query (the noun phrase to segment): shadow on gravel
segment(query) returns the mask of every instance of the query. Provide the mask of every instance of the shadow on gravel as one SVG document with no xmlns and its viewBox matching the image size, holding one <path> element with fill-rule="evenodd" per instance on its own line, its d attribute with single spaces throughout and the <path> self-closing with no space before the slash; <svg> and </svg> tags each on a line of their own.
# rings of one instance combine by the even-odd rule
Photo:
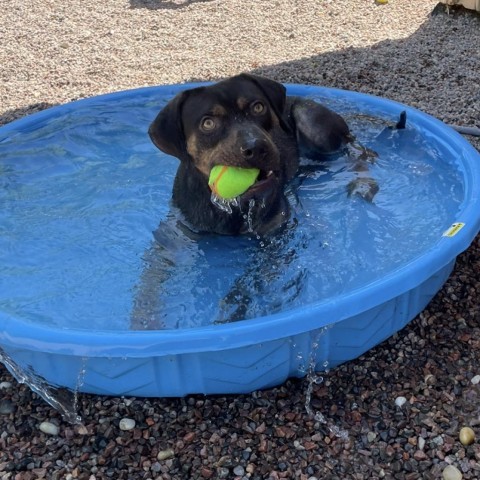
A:
<svg viewBox="0 0 480 480">
<path fill-rule="evenodd" d="M 463 7 L 447 8 L 440 3 L 421 27 L 409 37 L 382 41 L 365 48 L 346 48 L 276 64 L 246 69 L 252 73 L 263 75 L 281 82 L 319 85 L 356 91 L 385 97 L 420 109 L 450 124 L 479 127 L 480 95 L 478 88 L 478 66 L 480 62 L 480 51 L 476 46 L 480 30 L 480 15 Z M 165 9 L 180 9 L 196 3 L 209 2 L 213 0 L 130 0 L 130 8 Z M 36 103 L 0 114 L 0 126 L 26 115 L 54 106 L 46 103 Z M 463 19 L 472 20 L 474 31 L 467 33 L 472 42 L 458 42 L 464 25 Z M 199 75 L 187 81 L 217 80 L 199 71 Z M 476 148 L 480 148 L 480 139 L 470 139 Z M 470 98 L 464 99 L 466 90 L 471 92 Z M 292 34 L 291 42 L 298 41 Z M 439 35 L 439 22 L 443 24 Z M 455 57 L 450 52 L 457 52 Z"/>
<path fill-rule="evenodd" d="M 480 51 L 477 47 L 480 36 L 480 15 L 463 8 L 449 8 L 448 13 L 445 5 L 439 4 L 424 24 L 411 36 L 400 39 L 382 41 L 365 49 L 351 47 L 282 63 L 254 68 L 250 72 L 287 83 L 311 84 L 357 91 L 388 98 L 420 109 L 448 123 L 480 127 L 480 92 L 478 88 L 478 66 L 480 62 Z M 470 23 L 474 30 L 469 32 L 470 43 L 460 40 L 467 20 L 474 20 Z M 465 90 L 472 92 L 470 98 L 465 98 Z M 443 24 L 441 29 L 443 34 L 439 35 L 439 21 Z"/>
<path fill-rule="evenodd" d="M 54 104 L 43 102 L 39 102 L 41 103 L 36 103 L 23 107 L 17 109 L 9 110 L 3 113 L 0 113 L 0 126 L 34 113 L 56 106 L 58 104 Z"/>
<path fill-rule="evenodd" d="M 139 8 L 144 8 L 152 10 L 170 9 L 174 10 L 184 8 L 194 3 L 203 3 L 213 1 L 211 0 L 130 0 L 130 4 L 132 9 Z"/>
</svg>

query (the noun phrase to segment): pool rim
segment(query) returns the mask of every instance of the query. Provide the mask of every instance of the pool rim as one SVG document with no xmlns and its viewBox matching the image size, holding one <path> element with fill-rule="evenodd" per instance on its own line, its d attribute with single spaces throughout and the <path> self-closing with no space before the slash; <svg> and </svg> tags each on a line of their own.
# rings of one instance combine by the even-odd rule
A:
<svg viewBox="0 0 480 480">
<path fill-rule="evenodd" d="M 158 355 L 173 355 L 214 351 L 237 348 L 265 342 L 275 339 L 289 337 L 337 323 L 390 300 L 412 289 L 426 280 L 466 250 L 480 230 L 480 154 L 466 139 L 439 120 L 412 107 L 387 99 L 363 93 L 326 87 L 295 84 L 285 84 L 288 94 L 293 95 L 322 97 L 328 99 L 341 99 L 378 108 L 393 120 L 403 110 L 407 111 L 408 121 L 441 139 L 443 144 L 458 151 L 457 165 L 464 179 L 464 198 L 457 212 L 455 221 L 465 223 L 464 227 L 453 237 L 445 237 L 439 231 L 439 240 L 430 248 L 409 262 L 391 271 L 383 277 L 344 294 L 270 315 L 221 325 L 214 325 L 178 330 L 129 331 L 69 329 L 36 324 L 0 313 L 0 344 L 50 353 L 96 357 L 144 357 Z M 27 116 L 0 127 L 0 145 L 4 137 L 39 121 L 63 115 L 84 106 L 100 104 L 122 98 L 158 93 L 159 97 L 171 96 L 185 89 L 208 85 L 213 82 L 190 83 L 144 87 L 99 95 L 59 105 Z M 297 320 L 306 315 L 310 320 L 305 326 Z"/>
</svg>

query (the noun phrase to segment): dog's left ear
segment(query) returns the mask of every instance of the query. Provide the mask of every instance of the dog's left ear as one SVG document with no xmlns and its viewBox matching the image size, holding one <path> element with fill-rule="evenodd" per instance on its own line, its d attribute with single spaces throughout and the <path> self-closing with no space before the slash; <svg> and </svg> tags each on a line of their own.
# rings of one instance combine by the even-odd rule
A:
<svg viewBox="0 0 480 480">
<path fill-rule="evenodd" d="M 183 159 L 187 153 L 186 148 L 186 142 L 182 118 L 182 112 L 185 102 L 193 90 L 187 90 L 178 94 L 171 100 L 167 104 L 159 113 L 150 126 L 148 132 L 153 143 L 162 151 L 179 159 Z"/>
<path fill-rule="evenodd" d="M 263 93 L 268 100 L 271 106 L 279 120 L 282 127 L 288 131 L 289 127 L 285 124 L 284 117 L 284 110 L 286 102 L 286 88 L 281 83 L 262 77 L 250 74 L 243 73 L 240 76 L 254 83 Z"/>
</svg>

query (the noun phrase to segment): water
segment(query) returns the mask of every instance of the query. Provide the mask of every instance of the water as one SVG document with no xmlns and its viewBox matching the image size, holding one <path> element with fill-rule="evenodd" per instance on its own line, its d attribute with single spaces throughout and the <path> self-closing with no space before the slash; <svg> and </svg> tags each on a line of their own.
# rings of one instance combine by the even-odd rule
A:
<svg viewBox="0 0 480 480">
<path fill-rule="evenodd" d="M 69 329 L 124 330 L 135 328 L 188 328 L 258 317 L 316 302 L 324 302 L 366 285 L 413 261 L 437 242 L 453 221 L 463 196 L 463 182 L 455 166 L 454 154 L 436 140 L 411 127 L 401 132 L 385 130 L 385 121 L 358 114 L 351 106 L 332 105 L 345 114 L 359 141 L 379 154 L 376 162 L 370 166 L 370 175 L 377 179 L 381 189 L 372 204 L 346 194 L 346 186 L 356 176 L 346 155 L 339 155 L 320 165 L 307 164 L 287 191 L 293 212 L 284 230 L 271 237 L 257 238 L 254 231 L 248 238 L 205 236 L 192 241 L 172 226 L 170 200 L 172 184 L 178 161 L 159 152 L 150 142 L 146 133 L 149 122 L 154 118 L 160 106 L 149 98 L 128 98 L 106 105 L 90 106 L 56 119 L 45 120 L 30 128 L 0 139 L 0 311 L 11 318 Z M 160 224 L 160 243 L 154 243 L 152 233 Z M 144 319 L 137 324 L 135 319 L 138 314 Z"/>
<path fill-rule="evenodd" d="M 344 441 L 348 440 L 348 432 L 342 429 L 336 425 L 320 411 L 315 410 L 312 404 L 312 396 L 315 386 L 324 383 L 324 375 L 327 375 L 329 370 L 329 362 L 321 358 L 322 354 L 321 343 L 323 338 L 327 333 L 331 326 L 327 326 L 320 329 L 311 331 L 310 334 L 310 344 L 308 347 L 308 354 L 304 355 L 302 351 L 297 351 L 296 357 L 299 362 L 298 372 L 305 375 L 307 384 L 305 392 L 305 410 L 308 415 L 314 419 L 317 424 L 326 426 L 332 434 Z M 321 369 L 322 375 L 316 372 Z M 293 348 L 298 347 L 293 344 Z"/>
<path fill-rule="evenodd" d="M 78 376 L 76 388 L 72 390 L 61 387 L 57 387 L 48 383 L 45 379 L 35 373 L 33 367 L 29 365 L 25 366 L 20 365 L 0 347 L 0 362 L 4 364 L 15 379 L 20 383 L 28 385 L 30 389 L 39 395 L 49 404 L 58 411 L 67 422 L 74 424 L 80 424 L 81 418 L 78 414 L 78 393 L 83 383 L 83 378 L 85 374 L 85 365 L 80 370 Z"/>
</svg>

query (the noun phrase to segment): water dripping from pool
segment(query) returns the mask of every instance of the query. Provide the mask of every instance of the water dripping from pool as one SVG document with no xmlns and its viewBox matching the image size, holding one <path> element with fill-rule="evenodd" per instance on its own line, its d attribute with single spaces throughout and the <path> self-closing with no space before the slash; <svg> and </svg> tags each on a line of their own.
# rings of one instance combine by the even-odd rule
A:
<svg viewBox="0 0 480 480">
<path fill-rule="evenodd" d="M 27 385 L 30 389 L 41 397 L 51 406 L 61 414 L 64 420 L 72 424 L 80 424 L 82 420 L 78 413 L 78 396 L 79 390 L 83 384 L 86 370 L 86 358 L 82 359 L 82 365 L 79 372 L 74 390 L 49 384 L 44 378 L 36 374 L 31 366 L 23 367 L 13 360 L 4 350 L 0 348 L 0 362 L 3 363 L 12 375 L 19 383 Z"/>
<path fill-rule="evenodd" d="M 327 332 L 330 326 L 326 326 L 315 332 L 312 338 L 309 352 L 308 363 L 306 364 L 301 364 L 300 372 L 306 373 L 307 386 L 305 394 L 305 409 L 308 415 L 320 424 L 325 425 L 332 434 L 344 441 L 348 441 L 348 432 L 340 428 L 325 417 L 325 415 L 319 411 L 316 411 L 312 406 L 312 396 L 315 385 L 321 385 L 324 381 L 323 376 L 316 372 L 317 356 L 321 337 Z M 328 373 L 329 361 L 324 361 L 322 364 L 322 372 Z M 297 358 L 302 358 L 300 353 Z"/>
</svg>

